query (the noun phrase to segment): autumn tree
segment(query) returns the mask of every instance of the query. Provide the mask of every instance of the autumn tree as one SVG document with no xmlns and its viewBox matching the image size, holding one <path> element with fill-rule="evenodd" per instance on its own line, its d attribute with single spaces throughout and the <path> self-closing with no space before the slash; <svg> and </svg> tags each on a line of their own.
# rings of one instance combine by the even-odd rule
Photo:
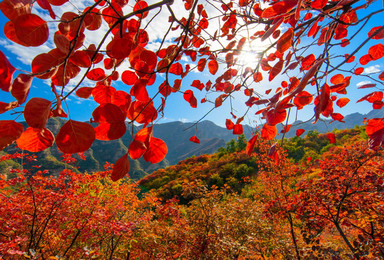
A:
<svg viewBox="0 0 384 260">
<path fill-rule="evenodd" d="M 309 105 L 314 106 L 313 117 L 316 121 L 327 118 L 343 122 L 343 114 L 336 112 L 336 106 L 343 107 L 350 101 L 349 86 L 352 79 L 358 76 L 373 82 L 360 88 L 376 88 L 356 102 L 370 102 L 375 110 L 383 106 L 383 73 L 364 74 L 364 67 L 375 63 L 384 56 L 384 46 L 380 43 L 384 36 L 384 27 L 374 19 L 382 15 L 383 9 L 373 1 L 342 0 L 332 1 L 291 0 L 258 2 L 249 0 L 229 1 L 181 1 L 164 0 L 153 3 L 120 0 L 71 3 L 65 0 L 2 0 L 0 10 L 9 20 L 4 26 L 4 32 L 9 41 L 25 47 L 41 46 L 48 41 L 46 52 L 36 55 L 27 71 L 14 68 L 4 52 L 0 52 L 1 90 L 12 95 L 16 101 L 0 103 L 0 112 L 16 113 L 15 120 L 0 120 L 0 149 L 14 142 L 22 149 L 33 152 L 41 151 L 55 143 L 63 153 L 70 154 L 86 151 L 95 140 L 112 140 L 120 138 L 127 130 L 125 122 L 144 126 L 127 145 L 129 151 L 115 163 L 112 180 L 122 178 L 129 170 L 128 156 L 133 159 L 143 158 L 150 163 L 159 163 L 167 153 L 166 144 L 152 134 L 152 126 L 162 115 L 168 96 L 180 92 L 191 107 L 198 109 L 198 103 L 211 102 L 213 110 L 241 95 L 245 95 L 244 114 L 231 106 L 231 116 L 225 124 L 235 135 L 243 132 L 242 123 L 246 114 L 251 116 L 255 113 L 266 119 L 261 131 L 261 138 L 272 139 L 277 135 L 276 125 L 284 122 L 285 132 L 289 130 L 289 116 Z M 74 95 L 86 99 L 91 97 L 99 105 L 90 116 L 97 126 L 71 119 L 68 99 Z M 371 149 L 383 144 L 384 118 L 376 118 L 368 121 L 367 128 Z M 28 96 L 32 82 L 38 79 L 49 81 L 51 98 Z M 69 117 L 56 136 L 45 127 L 49 117 Z M 161 16 L 167 16 L 168 27 L 159 40 L 147 29 L 162 21 Z M 195 79 L 191 86 L 185 86 L 182 81 L 196 72 L 208 71 L 212 76 L 210 80 Z M 129 86 L 126 91 L 115 89 L 118 80 Z M 27 128 L 15 121 L 21 114 L 29 127 Z M 195 91 L 205 92 L 205 98 L 198 102 Z M 84 86 L 85 80 L 94 81 L 93 87 Z M 74 5 L 73 11 L 62 11 L 68 6 Z M 271 89 L 260 88 L 261 84 L 271 85 Z M 91 31 L 96 31 L 97 37 L 89 37 Z M 195 135 L 190 141 L 200 142 Z"/>
</svg>

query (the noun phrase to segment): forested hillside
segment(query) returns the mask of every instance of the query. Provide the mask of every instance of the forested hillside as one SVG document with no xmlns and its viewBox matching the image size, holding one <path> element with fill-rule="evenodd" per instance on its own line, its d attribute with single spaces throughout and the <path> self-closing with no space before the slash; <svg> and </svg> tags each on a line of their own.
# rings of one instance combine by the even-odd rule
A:
<svg viewBox="0 0 384 260">
<path fill-rule="evenodd" d="M 304 138 L 296 137 L 284 141 L 282 145 L 274 144 L 275 153 L 270 152 L 271 142 L 258 138 L 251 148 L 244 136 L 229 142 L 215 154 L 193 157 L 180 162 L 176 165 L 155 172 L 136 183 L 126 178 L 116 182 L 110 181 L 111 165 L 106 165 L 105 171 L 86 174 L 63 170 L 57 178 L 46 171 L 40 171 L 27 181 L 28 171 L 15 169 L 12 176 L 0 178 L 0 220 L 2 224 L 0 240 L 0 255 L 6 259 L 41 258 L 70 259 L 146 259 L 150 258 L 171 259 L 333 259 L 378 259 L 384 257 L 384 215 L 382 210 L 384 185 L 384 154 L 382 148 L 375 151 L 369 149 L 364 127 L 334 131 L 332 136 L 310 132 Z"/>
</svg>

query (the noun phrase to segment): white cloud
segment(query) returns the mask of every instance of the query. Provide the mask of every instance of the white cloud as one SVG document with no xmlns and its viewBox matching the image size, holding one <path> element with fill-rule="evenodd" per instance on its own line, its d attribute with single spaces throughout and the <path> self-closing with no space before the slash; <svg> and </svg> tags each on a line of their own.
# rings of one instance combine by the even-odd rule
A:
<svg viewBox="0 0 384 260">
<path fill-rule="evenodd" d="M 369 74 L 377 73 L 381 72 L 380 67 L 380 65 L 374 65 L 369 67 L 368 67 L 364 69 L 364 73 Z"/>
<path fill-rule="evenodd" d="M 179 121 L 183 123 L 191 122 L 189 121 L 191 120 L 184 118 L 178 118 L 178 122 Z"/>
<path fill-rule="evenodd" d="M 361 86 L 372 83 L 371 81 L 362 81 L 358 83 L 355 85 L 359 87 Z"/>
</svg>

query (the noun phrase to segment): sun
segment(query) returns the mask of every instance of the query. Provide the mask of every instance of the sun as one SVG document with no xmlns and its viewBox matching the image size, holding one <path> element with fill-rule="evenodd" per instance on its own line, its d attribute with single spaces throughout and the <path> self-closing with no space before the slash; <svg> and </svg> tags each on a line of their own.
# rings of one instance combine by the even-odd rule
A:
<svg viewBox="0 0 384 260">
<path fill-rule="evenodd" d="M 245 44 L 239 56 L 238 57 L 237 64 L 240 65 L 238 66 L 255 68 L 260 62 L 260 60 L 262 56 L 262 50 L 261 46 L 253 42 L 248 42 L 250 43 Z"/>
</svg>

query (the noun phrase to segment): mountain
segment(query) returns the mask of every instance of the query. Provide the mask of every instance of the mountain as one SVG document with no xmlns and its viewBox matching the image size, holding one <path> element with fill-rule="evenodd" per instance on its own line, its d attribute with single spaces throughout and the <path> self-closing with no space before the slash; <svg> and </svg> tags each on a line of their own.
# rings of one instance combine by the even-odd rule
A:
<svg viewBox="0 0 384 260">
<path fill-rule="evenodd" d="M 161 162 L 157 164 L 151 164 L 146 162 L 142 159 L 136 160 L 131 160 L 131 164 L 130 177 L 137 180 L 158 169 L 171 165 L 175 165 L 180 161 L 187 158 L 204 154 L 211 154 L 217 151 L 219 147 L 223 147 L 230 140 L 236 138 L 232 133 L 225 128 L 218 126 L 210 121 L 201 121 L 197 126 L 192 123 L 172 122 L 154 125 L 153 130 L 154 136 L 160 138 L 166 142 L 168 149 L 168 153 L 165 159 Z M 90 149 L 83 154 L 87 155 L 85 160 L 80 159 L 78 155 L 74 156 L 79 161 L 75 164 L 78 169 L 62 161 L 62 154 L 55 145 L 44 151 L 34 154 L 37 156 L 35 164 L 41 165 L 46 169 L 50 170 L 51 174 L 56 174 L 65 168 L 69 168 L 82 172 L 86 171 L 91 172 L 103 170 L 106 162 L 114 163 L 127 152 L 130 141 L 132 137 L 132 133 L 136 133 L 140 129 L 136 126 L 132 125 L 127 125 L 127 131 L 121 139 L 110 141 L 104 141 L 96 140 Z M 329 120 L 320 121 L 315 124 L 312 122 L 304 122 L 298 121 L 293 124 L 290 131 L 286 135 L 287 138 L 295 136 L 295 130 L 301 128 L 306 130 L 305 134 L 311 130 L 315 130 L 321 133 L 332 131 L 334 128 L 341 129 L 353 128 L 356 125 L 362 125 L 364 118 L 369 118 L 384 117 L 384 109 L 379 110 L 374 110 L 365 115 L 356 113 L 345 116 L 345 123 L 337 122 L 332 122 Z M 58 118 L 52 118 L 47 122 L 47 127 L 56 135 L 60 128 L 66 121 Z M 0 162 L 0 172 L 10 172 L 6 169 L 28 162 L 15 160 L 12 162 Z M 244 133 L 247 139 L 249 139 L 254 128 L 244 125 Z M 14 144 L 7 148 L 2 153 L 14 153 L 20 151 Z M 200 144 L 193 143 L 188 139 L 195 135 L 200 139 Z M 278 133 L 282 129 L 281 124 L 278 128 Z M 31 165 L 25 165 L 30 168 Z"/>
<path fill-rule="evenodd" d="M 293 123 L 291 128 L 289 132 L 285 136 L 287 139 L 296 135 L 296 129 L 305 129 L 306 131 L 304 135 L 310 131 L 316 131 L 322 133 L 330 132 L 335 129 L 349 129 L 353 128 L 357 125 L 358 126 L 363 125 L 365 119 L 380 118 L 384 118 L 384 108 L 379 110 L 373 110 L 366 114 L 355 113 L 351 114 L 345 116 L 343 120 L 345 123 L 337 121 L 330 120 L 326 120 L 318 121 L 315 125 L 313 120 L 307 122 L 297 121 Z M 280 125 L 277 127 L 280 138 L 283 135 L 279 132 L 282 130 L 282 126 Z"/>
</svg>

